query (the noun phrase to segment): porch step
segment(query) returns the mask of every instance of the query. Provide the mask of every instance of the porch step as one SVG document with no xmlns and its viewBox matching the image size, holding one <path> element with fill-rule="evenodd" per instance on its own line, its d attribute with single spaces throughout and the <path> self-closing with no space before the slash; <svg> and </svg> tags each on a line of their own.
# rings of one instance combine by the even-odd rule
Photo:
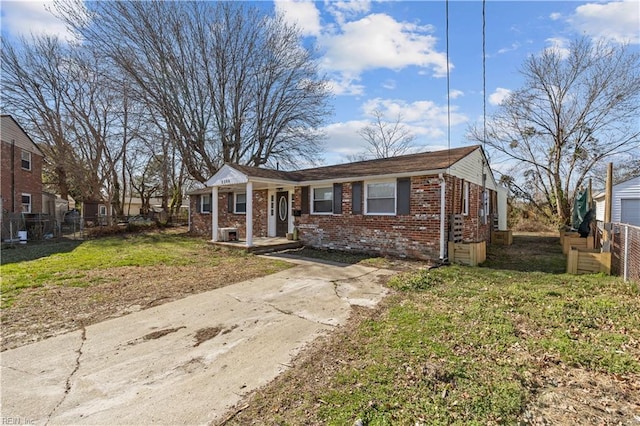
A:
<svg viewBox="0 0 640 426">
<path fill-rule="evenodd" d="M 262 254 L 275 252 L 304 247 L 302 241 L 290 241 L 290 242 L 272 245 L 257 246 L 253 246 L 245 249 L 250 253 L 255 254 Z"/>
</svg>

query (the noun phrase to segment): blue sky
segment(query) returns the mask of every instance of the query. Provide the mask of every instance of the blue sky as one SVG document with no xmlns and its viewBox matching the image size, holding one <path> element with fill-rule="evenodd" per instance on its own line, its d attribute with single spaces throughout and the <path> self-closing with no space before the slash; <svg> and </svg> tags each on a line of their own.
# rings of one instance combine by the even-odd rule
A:
<svg viewBox="0 0 640 426">
<path fill-rule="evenodd" d="M 331 102 L 334 113 L 325 129 L 327 137 L 324 160 L 326 164 L 344 162 L 349 154 L 362 152 L 364 142 L 357 132 L 372 119 L 371 112 L 377 108 L 391 122 L 400 115 L 404 124 L 413 132 L 419 151 L 447 148 L 446 12 L 444 1 L 327 1 L 319 2 L 291 1 L 263 2 L 260 6 L 275 9 L 300 27 L 307 41 L 315 43 L 319 50 L 322 71 L 331 79 L 333 96 Z M 628 42 L 640 50 L 640 1 L 486 1 L 486 97 L 483 93 L 482 58 L 482 1 L 453 1 L 449 1 L 449 51 L 451 122 L 450 147 L 470 144 L 464 137 L 469 125 L 482 119 L 484 98 L 489 116 L 506 94 L 524 84 L 517 71 L 526 57 L 551 47 L 564 49 L 570 40 L 581 35 L 607 38 L 615 42 Z M 2 0 L 2 33 L 4 37 L 34 32 L 65 34 L 64 27 L 45 10 L 44 2 L 9 2 Z"/>
</svg>

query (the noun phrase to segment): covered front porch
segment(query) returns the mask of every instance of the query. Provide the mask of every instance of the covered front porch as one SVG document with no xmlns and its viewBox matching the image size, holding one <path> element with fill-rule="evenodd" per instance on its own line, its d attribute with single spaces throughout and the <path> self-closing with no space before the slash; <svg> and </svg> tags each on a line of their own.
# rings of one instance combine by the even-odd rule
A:
<svg viewBox="0 0 640 426">
<path fill-rule="evenodd" d="M 205 184 L 211 188 L 211 243 L 234 248 L 241 247 L 251 252 L 261 252 L 292 247 L 300 247 L 300 243 L 286 239 L 287 234 L 292 233 L 294 228 L 292 205 L 294 194 L 294 182 L 286 178 L 286 172 L 260 169 L 252 167 L 235 165 L 225 165 L 211 178 Z M 230 233 L 230 229 L 236 231 Z"/>
</svg>

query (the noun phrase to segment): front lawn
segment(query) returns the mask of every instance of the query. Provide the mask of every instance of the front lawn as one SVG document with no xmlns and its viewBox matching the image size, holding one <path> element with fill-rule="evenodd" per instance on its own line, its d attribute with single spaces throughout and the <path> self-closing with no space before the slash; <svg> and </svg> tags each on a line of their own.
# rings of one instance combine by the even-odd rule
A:
<svg viewBox="0 0 640 426">
<path fill-rule="evenodd" d="M 290 266 L 286 262 L 249 255 L 239 251 L 221 250 L 202 240 L 178 232 L 153 232 L 101 238 L 84 241 L 63 240 L 29 244 L 3 249 L 0 270 L 2 278 L 2 350 L 14 347 L 109 318 L 170 301 L 187 295 L 217 288 L 237 282 L 273 273 Z"/>
<path fill-rule="evenodd" d="M 361 319 L 322 342 L 297 361 L 294 367 L 270 385 L 240 405 L 241 412 L 231 420 L 236 424 L 305 424 L 366 425 L 425 424 L 632 424 L 638 421 L 640 402 L 640 298 L 637 285 L 606 276 L 572 276 L 561 273 L 563 262 L 556 238 L 516 236 L 514 247 L 489 247 L 489 261 L 481 268 L 454 266 L 409 273 L 395 277 L 389 285 L 397 290 L 375 311 L 361 312 Z M 536 244 L 541 253 L 518 260 L 516 256 L 535 249 L 531 244 Z"/>
</svg>

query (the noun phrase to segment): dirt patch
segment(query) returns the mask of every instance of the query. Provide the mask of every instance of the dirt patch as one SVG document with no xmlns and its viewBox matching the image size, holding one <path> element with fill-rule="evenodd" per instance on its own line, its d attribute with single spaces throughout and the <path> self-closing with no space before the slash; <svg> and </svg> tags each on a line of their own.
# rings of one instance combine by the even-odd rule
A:
<svg viewBox="0 0 640 426">
<path fill-rule="evenodd" d="M 148 334 L 142 337 L 143 340 L 153 340 L 158 339 L 167 335 L 175 332 L 181 329 L 186 328 L 185 326 L 181 326 L 181 327 L 172 328 L 155 331 Z"/>
<path fill-rule="evenodd" d="M 215 254 L 222 259 L 216 266 L 211 266 L 211 259 L 203 255 L 202 264 L 183 266 L 158 265 L 151 267 L 126 266 L 102 270 L 82 271 L 88 286 L 76 287 L 56 285 L 24 289 L 16 298 L 13 304 L 1 312 L 2 332 L 1 351 L 7 350 L 67 332 L 102 321 L 176 300 L 191 295 L 219 288 L 242 281 L 257 278 L 276 271 L 272 262 L 260 257 L 221 253 Z"/>
<path fill-rule="evenodd" d="M 222 327 L 210 327 L 206 328 L 200 329 L 196 332 L 195 337 L 196 342 L 192 347 L 197 347 L 202 343 L 211 339 L 212 339 L 222 332 Z"/>
</svg>

